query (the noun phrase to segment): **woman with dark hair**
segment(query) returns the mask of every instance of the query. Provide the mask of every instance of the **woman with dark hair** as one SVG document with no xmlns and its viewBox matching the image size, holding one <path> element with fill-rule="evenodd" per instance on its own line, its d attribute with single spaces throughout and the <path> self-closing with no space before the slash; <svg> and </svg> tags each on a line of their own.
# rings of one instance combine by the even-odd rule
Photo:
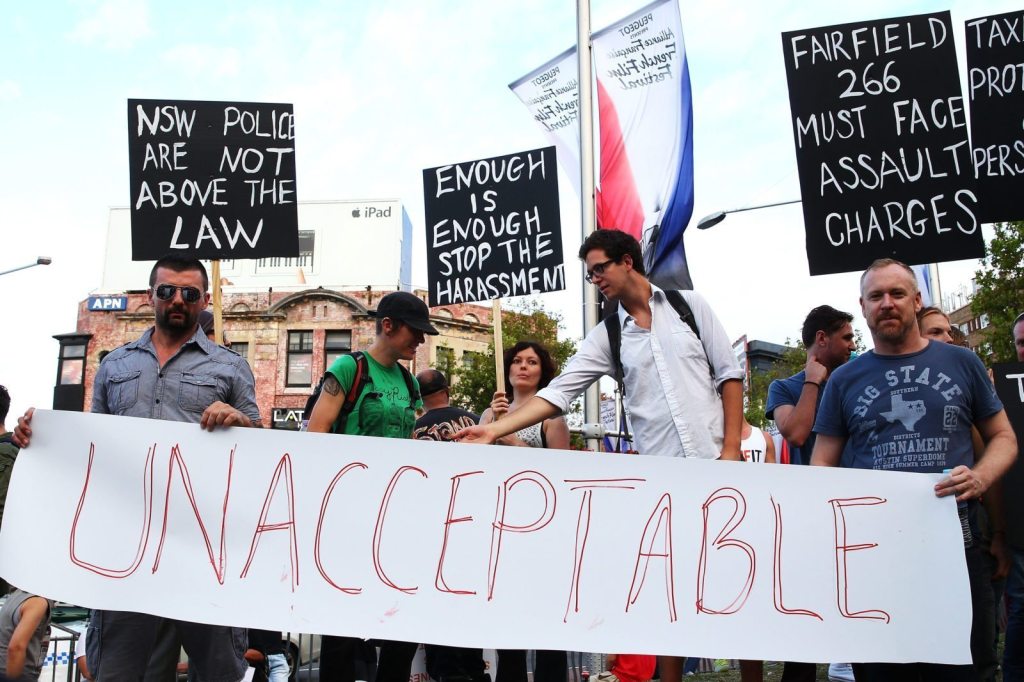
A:
<svg viewBox="0 0 1024 682">
<path fill-rule="evenodd" d="M 491 405 L 481 416 L 480 424 L 492 423 L 527 402 L 542 388 L 546 387 L 555 376 L 555 364 L 548 350 L 542 344 L 532 341 L 520 341 L 505 351 L 504 359 L 505 382 L 508 392 L 495 392 Z M 569 449 L 569 431 L 563 416 L 557 416 L 497 440 L 498 444 L 525 447 L 546 447 L 560 449 Z"/>
<path fill-rule="evenodd" d="M 479 423 L 484 424 L 500 419 L 528 401 L 555 376 L 556 368 L 549 352 L 543 345 L 532 341 L 520 341 L 504 352 L 505 383 L 509 393 L 495 392 L 491 405 L 482 415 Z M 557 416 L 526 428 L 497 440 L 496 444 L 524 447 L 540 447 L 569 449 L 569 431 L 563 416 Z M 565 651 L 537 650 L 532 682 L 565 682 L 567 675 L 567 657 Z M 526 650 L 498 650 L 498 662 L 495 682 L 527 682 Z"/>
</svg>

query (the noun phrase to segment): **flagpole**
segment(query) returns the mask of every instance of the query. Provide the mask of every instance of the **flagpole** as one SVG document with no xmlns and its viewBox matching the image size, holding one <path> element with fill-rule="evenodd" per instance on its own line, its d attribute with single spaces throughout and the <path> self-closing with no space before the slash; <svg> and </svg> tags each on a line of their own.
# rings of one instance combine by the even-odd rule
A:
<svg viewBox="0 0 1024 682">
<path fill-rule="evenodd" d="M 589 0 L 577 0 L 577 48 L 578 62 L 581 181 L 581 203 L 582 235 L 585 240 L 596 228 L 593 117 L 592 72 L 590 7 Z M 587 429 L 588 425 L 600 425 L 600 382 L 594 382 L 584 394 L 584 434 L 591 434 L 586 439 L 588 449 L 600 450 L 600 439 L 596 435 L 596 429 Z M 597 290 L 591 283 L 583 282 L 583 302 L 584 336 L 598 324 Z"/>
</svg>

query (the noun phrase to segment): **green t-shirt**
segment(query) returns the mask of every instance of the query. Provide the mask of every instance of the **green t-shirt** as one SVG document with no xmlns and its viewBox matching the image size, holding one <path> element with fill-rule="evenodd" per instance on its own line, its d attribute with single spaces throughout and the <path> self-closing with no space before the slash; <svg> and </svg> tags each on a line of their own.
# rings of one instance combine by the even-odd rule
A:
<svg viewBox="0 0 1024 682">
<path fill-rule="evenodd" d="M 348 418 L 343 433 L 351 435 L 366 435 L 396 438 L 410 438 L 415 424 L 415 409 L 422 406 L 422 400 L 411 406 L 407 385 L 400 366 L 386 367 L 377 362 L 370 354 L 364 352 L 369 371 L 369 379 Z M 342 355 L 328 369 L 338 380 L 346 394 L 350 391 L 355 377 L 356 361 L 351 355 Z M 414 385 L 418 388 L 414 378 Z"/>
</svg>

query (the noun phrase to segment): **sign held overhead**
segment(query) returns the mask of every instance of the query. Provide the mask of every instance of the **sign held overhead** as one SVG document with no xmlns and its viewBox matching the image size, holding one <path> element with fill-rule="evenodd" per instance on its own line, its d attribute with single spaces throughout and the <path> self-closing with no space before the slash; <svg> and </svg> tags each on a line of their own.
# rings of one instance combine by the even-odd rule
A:
<svg viewBox="0 0 1024 682">
<path fill-rule="evenodd" d="M 298 232 L 294 138 L 295 126 L 292 104 L 280 104 L 128 99 L 132 260 L 155 260 L 170 252 L 180 251 L 199 258 L 218 259 L 298 256 Z"/>
<path fill-rule="evenodd" d="M 511 296 L 535 294 L 564 289 L 564 264 L 562 252 L 555 147 L 549 147 L 508 155 L 423 170 L 427 235 L 429 298 L 431 306 L 491 300 Z"/>
<path fill-rule="evenodd" d="M 913 265 L 983 256 L 978 197 L 973 177 L 965 107 L 961 93 L 950 13 L 939 13 L 824 27 L 782 34 L 804 217 L 810 275 L 861 270 L 877 258 L 892 257 Z"/>
</svg>

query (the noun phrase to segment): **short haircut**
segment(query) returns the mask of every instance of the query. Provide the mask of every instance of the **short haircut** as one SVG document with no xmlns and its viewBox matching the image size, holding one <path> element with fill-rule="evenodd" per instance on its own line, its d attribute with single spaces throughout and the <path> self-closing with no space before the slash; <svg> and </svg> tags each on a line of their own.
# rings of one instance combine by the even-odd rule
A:
<svg viewBox="0 0 1024 682">
<path fill-rule="evenodd" d="M 504 352 L 504 369 L 507 394 L 514 397 L 514 392 L 510 380 L 511 366 L 516 355 L 527 349 L 532 349 L 539 357 L 541 370 L 541 374 L 538 386 L 538 390 L 546 387 L 555 376 L 556 368 L 553 360 L 548 350 L 540 343 L 533 341 L 520 341 Z"/>
<path fill-rule="evenodd" d="M 821 305 L 811 310 L 805 319 L 802 329 L 802 340 L 805 348 L 810 348 L 814 343 L 817 331 L 821 330 L 830 335 L 854 320 L 852 314 L 834 308 L 828 305 Z"/>
<path fill-rule="evenodd" d="M 949 322 L 949 316 L 942 310 L 936 306 L 926 306 L 921 308 L 917 313 L 917 320 L 919 324 L 929 315 L 936 314 L 942 315 Z"/>
<path fill-rule="evenodd" d="M 865 270 L 860 277 L 860 290 L 863 292 L 864 281 L 869 272 L 893 265 L 903 268 L 910 276 L 912 283 L 912 291 L 915 293 L 919 291 L 917 281 L 917 277 L 912 268 L 902 261 L 890 258 L 880 258 L 871 263 Z"/>
<path fill-rule="evenodd" d="M 1013 332 L 1017 325 L 1024 321 L 1024 312 L 1021 312 L 1015 319 L 1011 327 L 1011 336 Z"/>
<path fill-rule="evenodd" d="M 379 336 L 383 333 L 383 323 L 385 319 L 392 321 L 393 331 L 397 331 L 405 324 L 402 320 L 390 317 L 377 317 L 375 324 L 375 334 Z"/>
<path fill-rule="evenodd" d="M 641 248 L 639 242 L 629 234 L 616 229 L 597 229 L 584 240 L 579 250 L 578 257 L 583 261 L 591 250 L 600 249 L 604 251 L 608 258 L 619 264 L 625 255 L 629 255 L 633 262 L 633 269 L 641 275 L 646 275 Z"/>
<path fill-rule="evenodd" d="M 5 386 L 0 385 L 0 423 L 4 423 L 9 412 L 11 401 L 10 395 Z"/>
<path fill-rule="evenodd" d="M 175 272 L 198 271 L 201 273 L 204 292 L 209 289 L 209 280 L 206 268 L 199 259 L 176 254 L 168 254 L 156 261 L 151 271 L 149 282 L 150 289 L 156 286 L 156 273 L 159 268 L 163 268 L 171 270 Z"/>
</svg>

